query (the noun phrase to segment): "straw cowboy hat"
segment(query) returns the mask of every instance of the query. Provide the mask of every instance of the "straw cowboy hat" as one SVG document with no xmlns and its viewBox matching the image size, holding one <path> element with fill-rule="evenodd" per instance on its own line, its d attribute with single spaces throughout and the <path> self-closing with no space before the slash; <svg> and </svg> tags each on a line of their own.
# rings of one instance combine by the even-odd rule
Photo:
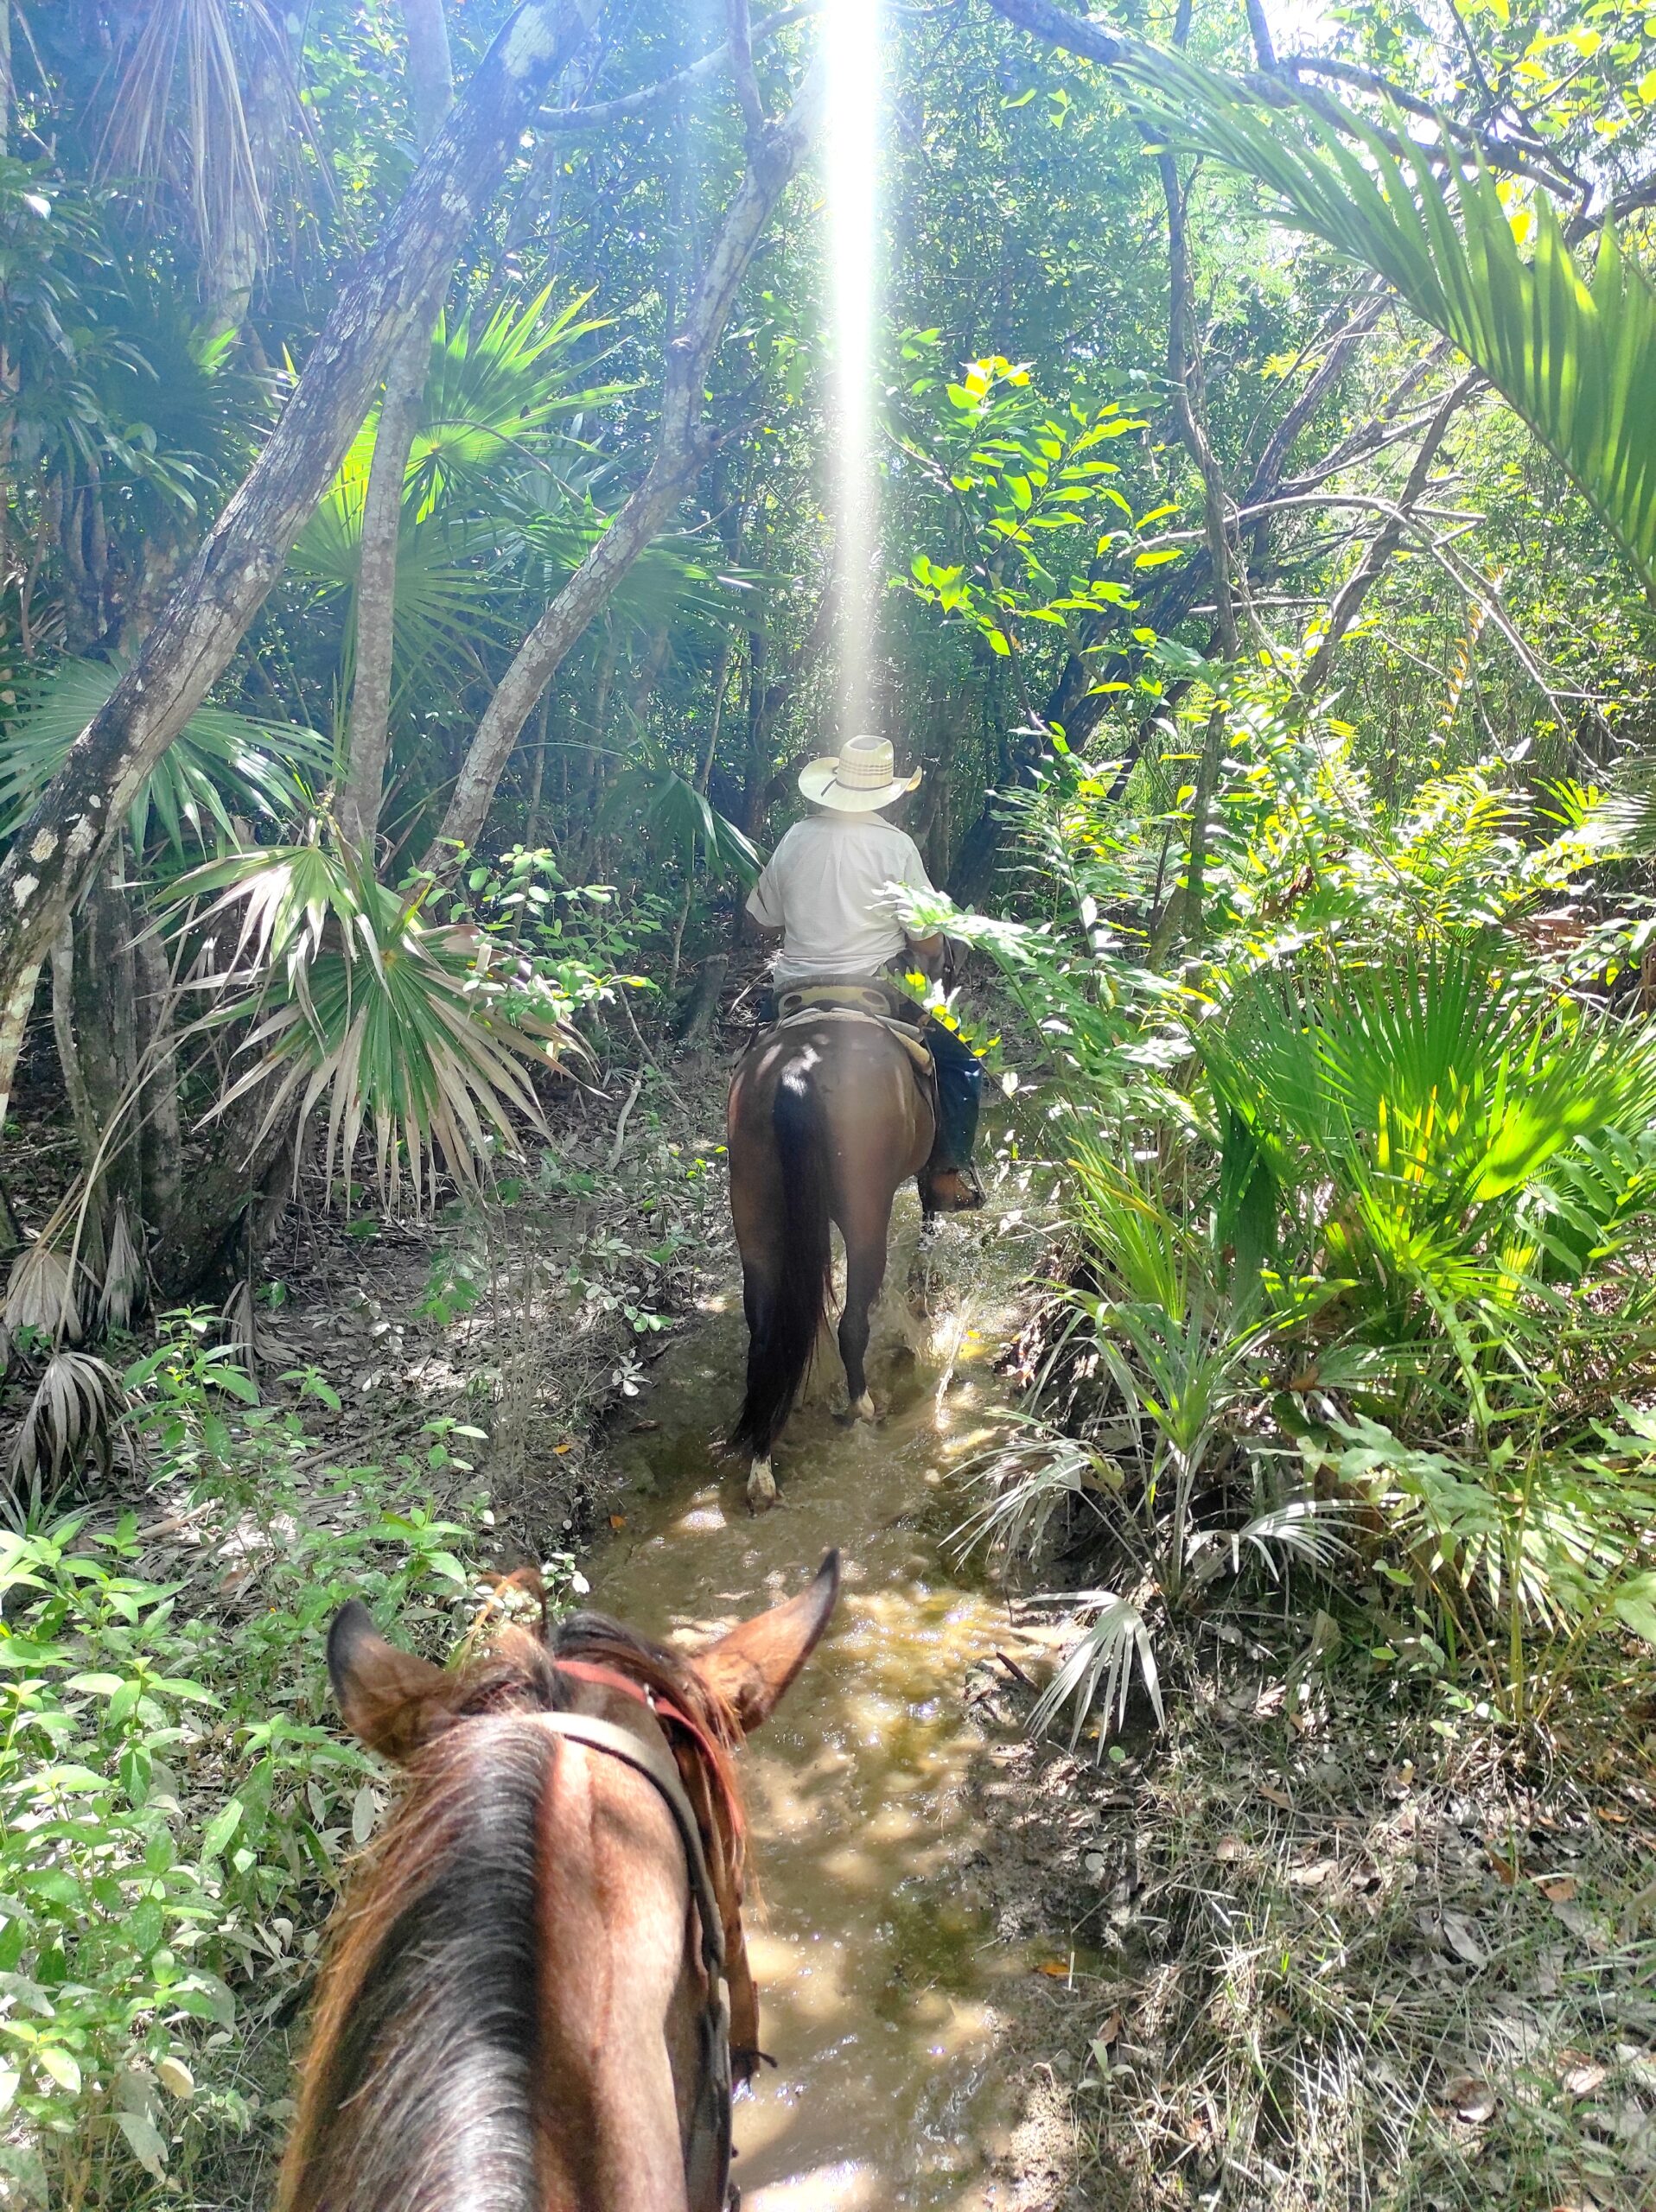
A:
<svg viewBox="0 0 1656 2212">
<path fill-rule="evenodd" d="M 880 810 L 918 787 L 923 772 L 918 770 L 908 779 L 895 776 L 893 747 L 889 741 L 869 734 L 850 738 L 837 754 L 818 758 L 799 772 L 799 785 L 805 796 L 817 804 L 842 812 L 858 813 Z"/>
</svg>

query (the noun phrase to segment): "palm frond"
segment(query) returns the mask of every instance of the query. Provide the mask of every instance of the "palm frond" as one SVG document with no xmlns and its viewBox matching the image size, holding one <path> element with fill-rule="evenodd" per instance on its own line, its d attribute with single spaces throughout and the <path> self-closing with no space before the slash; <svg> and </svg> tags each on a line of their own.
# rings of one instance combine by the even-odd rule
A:
<svg viewBox="0 0 1656 2212">
<path fill-rule="evenodd" d="M 27 1492 L 29 1510 L 37 1512 L 50 1493 L 93 1467 L 106 1474 L 111 1464 L 115 1424 L 126 1402 L 118 1376 L 104 1361 L 82 1351 L 59 1350 L 46 1364 L 13 1447 L 9 1470 L 15 1499 Z"/>
<path fill-rule="evenodd" d="M 974 1487 L 987 1489 L 991 1494 L 949 1534 L 946 1542 L 952 1554 L 964 1560 L 981 1547 L 1016 1557 L 1032 1552 L 1041 1540 L 1054 1516 L 1067 1505 L 1082 1503 L 1092 1505 L 1099 1491 L 1119 1487 L 1120 1475 L 1100 1454 L 1078 1440 L 1053 1433 L 1025 1419 L 1029 1433 L 1003 1445 L 970 1477 Z"/>
<path fill-rule="evenodd" d="M 1285 90 L 1269 109 L 1234 80 L 1169 55 L 1157 54 L 1150 105 L 1180 147 L 1205 153 L 1258 179 L 1277 195 L 1277 219 L 1313 234 L 1381 275 L 1423 320 L 1450 339 L 1546 445 L 1621 543 L 1647 587 L 1656 591 L 1656 415 L 1648 400 L 1656 375 L 1656 292 L 1605 223 L 1590 277 L 1579 271 L 1549 200 L 1537 190 L 1525 206 L 1511 205 L 1483 162 L 1470 164 L 1443 136 L 1401 161 L 1379 129 L 1324 97 L 1318 107 Z M 1531 231 L 1530 258 L 1520 252 L 1519 232 Z M 1392 115 L 1394 140 L 1406 119 Z"/>
<path fill-rule="evenodd" d="M 1124 1720 L 1136 1671 L 1143 1680 L 1159 1726 L 1165 1723 L 1156 1662 L 1148 1627 L 1139 1609 L 1119 1593 L 1100 1589 L 1083 1592 L 1041 1593 L 1028 1602 L 1058 1606 L 1078 1612 L 1097 1610 L 1097 1617 L 1064 1659 L 1029 1714 L 1029 1733 L 1043 1733 L 1069 1706 L 1073 1707 L 1068 1747 L 1073 1751 L 1090 1714 L 1098 1707 L 1100 1725 L 1098 1756 L 1101 1760 L 1108 1738 Z"/>
<path fill-rule="evenodd" d="M 99 1301 L 99 1319 L 105 1328 L 126 1329 L 142 1296 L 146 1281 L 143 1257 L 131 1233 L 124 1197 L 116 1199 L 103 1271 L 103 1281 Z"/>
<path fill-rule="evenodd" d="M 1239 1572 L 1243 1549 L 1252 1550 L 1273 1580 L 1280 1580 L 1284 1563 L 1291 1561 L 1326 1577 L 1353 1552 L 1346 1533 L 1353 1522 L 1351 1510 L 1343 1501 L 1299 1496 L 1283 1500 L 1256 1513 L 1240 1528 L 1220 1537 L 1220 1544 L 1229 1551 L 1232 1573 Z"/>
<path fill-rule="evenodd" d="M 597 823 L 601 830 L 613 830 L 632 810 L 639 810 L 648 830 L 686 871 L 693 868 L 698 857 L 704 858 L 710 875 L 735 878 L 748 887 L 756 880 L 762 862 L 750 838 L 733 822 L 718 811 L 697 785 L 663 760 L 646 760 L 626 763 L 613 780 Z"/>
<path fill-rule="evenodd" d="M 405 1171 L 417 1208 L 434 1196 L 439 1161 L 456 1179 L 473 1183 L 494 1150 L 517 1151 L 517 1119 L 545 1130 L 527 1071 L 556 1066 L 581 1046 L 564 1019 L 569 1008 L 533 977 L 497 974 L 498 946 L 475 929 L 425 927 L 417 907 L 377 882 L 353 857 L 313 842 L 236 855 L 183 877 L 166 895 L 174 908 L 208 900 L 195 925 L 204 930 L 239 910 L 239 928 L 230 964 L 212 981 L 215 1001 L 205 1021 L 251 1025 L 239 1052 L 251 1064 L 220 1101 L 214 1116 L 261 1087 L 269 1093 L 260 1137 L 289 1112 L 302 1132 L 325 1104 L 324 1169 L 344 1176 L 366 1126 L 373 1133 L 379 1186 L 387 1205 L 398 1203 Z"/>
<path fill-rule="evenodd" d="M 23 1329 L 36 1331 L 54 1339 L 76 1343 L 83 1332 L 76 1292 L 75 1269 L 68 1258 L 42 1239 L 29 1245 L 13 1264 L 7 1282 L 4 1309 L 5 1326 L 14 1333 Z"/>
<path fill-rule="evenodd" d="M 411 448 L 406 497 L 423 512 L 458 486 L 473 483 L 504 459 L 514 460 L 539 447 L 553 423 L 589 415 L 633 390 L 628 384 L 576 385 L 571 352 L 583 338 L 606 327 L 606 319 L 583 317 L 589 292 L 549 313 L 551 285 L 525 303 L 503 302 L 480 327 L 468 312 L 455 327 L 440 319 L 433 340 L 430 366 L 422 399 L 421 423 Z"/>
<path fill-rule="evenodd" d="M 1093 1252 L 1106 1263 L 1133 1301 L 1161 1306 L 1176 1318 L 1184 1315 L 1199 1258 L 1193 1236 L 1137 1174 L 1130 1162 L 1107 1154 L 1091 1129 L 1079 1124 L 1071 1160 L 1077 1180 L 1075 1207 L 1077 1223 Z"/>
<path fill-rule="evenodd" d="M 669 535 L 656 539 L 631 565 L 605 608 L 606 620 L 627 631 L 653 632 L 666 622 L 717 628 L 733 620 L 733 593 L 751 582 L 746 574 L 734 575 L 708 565 L 705 544 L 690 537 Z M 538 607 L 550 599 L 602 537 L 609 519 L 589 488 L 570 486 L 551 505 L 525 499 L 510 508 L 510 533 L 516 548 L 515 564 L 526 599 Z"/>
<path fill-rule="evenodd" d="M 320 780 L 328 772 L 332 749 L 322 734 L 300 725 L 262 721 L 218 706 L 199 709 L 141 786 L 127 820 L 136 846 L 142 849 L 152 820 L 181 855 L 189 840 L 200 849 L 209 846 L 213 830 L 226 842 L 240 842 L 234 821 L 238 815 L 276 824 L 290 824 L 308 804 L 305 780 Z M 67 658 L 23 686 L 16 715 L 8 722 L 0 752 L 0 835 L 12 835 L 57 772 L 81 731 L 107 701 L 124 671 L 119 663 Z"/>
<path fill-rule="evenodd" d="M 1497 1293 L 1517 1220 L 1586 1209 L 1621 1239 L 1656 1197 L 1656 1183 L 1633 1156 L 1656 1116 L 1656 1048 L 1646 1036 L 1530 999 L 1513 975 L 1494 965 L 1494 945 L 1474 941 L 1308 985 L 1261 969 L 1237 983 L 1223 1017 L 1204 1027 L 1200 1046 L 1215 1096 L 1243 1122 L 1283 1187 L 1305 1184 L 1308 1163 L 1327 1179 L 1322 1235 L 1343 1274 L 1369 1271 L 1454 1299 Z M 1522 1196 L 1551 1177 L 1553 1203 Z M 1581 1265 L 1595 1246 L 1576 1238 Z"/>
</svg>

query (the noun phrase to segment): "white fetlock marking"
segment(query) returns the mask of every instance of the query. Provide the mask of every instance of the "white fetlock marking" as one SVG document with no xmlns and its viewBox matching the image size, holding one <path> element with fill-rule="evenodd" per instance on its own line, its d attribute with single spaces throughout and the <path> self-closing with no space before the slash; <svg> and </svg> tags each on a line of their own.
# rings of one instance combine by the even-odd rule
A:
<svg viewBox="0 0 1656 2212">
<path fill-rule="evenodd" d="M 748 1480 L 747 1493 L 749 1504 L 755 1509 L 769 1506 L 776 1502 L 778 1492 L 769 1458 L 756 1459 L 752 1462 Z"/>
<path fill-rule="evenodd" d="M 876 1409 L 870 1393 L 865 1389 L 860 1397 L 851 1401 L 848 1408 L 850 1417 L 857 1421 L 874 1421 L 876 1418 Z"/>
</svg>

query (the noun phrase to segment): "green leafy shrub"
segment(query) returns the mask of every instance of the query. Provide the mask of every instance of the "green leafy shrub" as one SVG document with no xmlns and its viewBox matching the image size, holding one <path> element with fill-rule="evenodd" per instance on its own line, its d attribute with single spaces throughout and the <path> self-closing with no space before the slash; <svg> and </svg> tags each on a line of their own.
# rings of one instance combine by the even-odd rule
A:
<svg viewBox="0 0 1656 2212">
<path fill-rule="evenodd" d="M 241 2047 L 251 2025 L 269 2021 L 300 1996 L 344 1857 L 372 1832 L 384 1795 L 376 1770 L 328 1719 L 322 1639 L 335 1607 L 359 1596 L 440 1654 L 473 1586 L 473 1529 L 433 1508 L 428 1485 L 466 1471 L 452 1452 L 465 1433 L 433 1433 L 392 1467 L 315 1471 L 313 1446 L 295 1412 L 252 1404 L 248 1378 L 176 1321 L 158 1351 L 128 1371 L 134 1447 L 150 1463 L 169 1526 L 213 1533 L 213 1583 L 205 1592 L 182 1552 L 180 1572 L 158 1579 L 144 1567 L 157 1534 L 128 1512 L 111 1529 L 81 1511 L 0 1535 L 0 2094 L 9 2162 L 25 2203 L 79 2202 L 122 2169 L 183 2186 L 218 2137 L 253 2123 L 261 2094 Z"/>
<path fill-rule="evenodd" d="M 1438 779 L 1388 810 L 1352 764 L 1349 731 L 1250 677 L 1234 683 L 1228 755 L 1214 790 L 1197 956 L 1164 972 L 1194 796 L 1178 779 L 1178 722 L 1128 776 L 1059 752 L 1041 788 L 1017 803 L 1035 892 L 1026 919 L 990 921 L 927 901 L 914 920 L 969 938 L 998 966 L 1048 1065 L 1045 1141 L 1065 1178 L 1078 1252 L 1036 1408 L 1049 1426 L 997 1460 L 965 1536 L 1038 1550 L 1054 1513 L 1093 1532 L 1092 1620 L 1060 1667 L 1039 1712 L 1119 1722 L 1133 1679 L 1163 1698 L 1151 1639 L 1157 1623 L 1213 1601 L 1224 1567 L 1344 1580 L 1362 1607 L 1396 1611 L 1451 1665 L 1483 1670 L 1499 1710 L 1525 1719 L 1557 1701 L 1596 1644 L 1651 1630 L 1648 1462 L 1630 1377 L 1656 1344 L 1648 1261 L 1656 1216 L 1656 1052 L 1645 1026 L 1607 1005 L 1608 987 L 1643 947 L 1649 924 L 1634 898 L 1595 920 L 1591 875 L 1622 849 L 1616 817 L 1592 790 L 1553 785 L 1526 791 L 1500 762 Z M 1213 696 L 1198 682 L 1176 714 L 1205 718 Z"/>
</svg>

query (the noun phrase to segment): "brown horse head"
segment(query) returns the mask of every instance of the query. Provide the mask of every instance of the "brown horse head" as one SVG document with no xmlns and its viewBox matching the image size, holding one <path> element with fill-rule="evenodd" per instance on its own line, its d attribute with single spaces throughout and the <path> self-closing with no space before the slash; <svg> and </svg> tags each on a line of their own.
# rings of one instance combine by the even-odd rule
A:
<svg viewBox="0 0 1656 2212">
<path fill-rule="evenodd" d="M 738 1065 L 729 1094 L 728 1118 L 731 1203 L 742 1262 L 749 1344 L 744 1400 L 729 1444 L 749 1456 L 748 1502 L 757 1510 L 777 1496 L 770 1455 L 806 1375 L 830 1303 L 831 1223 L 839 1225 L 845 1246 L 847 1288 L 838 1334 L 852 1419 L 875 1418 L 864 1369 L 872 1307 L 883 1281 L 892 1205 L 897 1188 L 922 1168 L 933 1149 L 936 1125 L 933 1098 L 905 1046 L 882 1021 L 826 1014 L 793 1020 L 760 1038 Z"/>
<path fill-rule="evenodd" d="M 354 1734 L 404 1769 L 403 1798 L 341 1906 L 319 1989 L 295 2126 L 282 2171 L 280 2212 L 723 2212 L 723 2143 L 707 2142 L 711 2019 L 720 2018 L 707 1960 L 716 1953 L 729 1989 L 729 2036 L 738 2071 L 757 2056 L 757 2012 L 740 1935 L 746 1852 L 730 1753 L 773 1710 L 823 1633 L 838 1595 L 838 1554 L 831 1553 L 809 1587 L 686 1659 L 599 1615 L 576 1614 L 544 1635 L 508 1624 L 482 1656 L 450 1672 L 391 1645 L 360 1603 L 344 1607 L 329 1630 L 328 1665 L 341 1711 Z"/>
</svg>

